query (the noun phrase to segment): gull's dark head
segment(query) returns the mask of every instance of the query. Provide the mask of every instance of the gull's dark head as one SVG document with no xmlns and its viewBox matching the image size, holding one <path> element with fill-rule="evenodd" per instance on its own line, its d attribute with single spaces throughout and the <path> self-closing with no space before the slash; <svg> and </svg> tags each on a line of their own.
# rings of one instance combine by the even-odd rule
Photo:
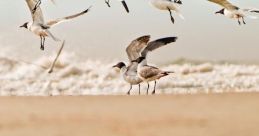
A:
<svg viewBox="0 0 259 136">
<path fill-rule="evenodd" d="M 224 10 L 224 8 L 219 11 L 215 12 L 215 14 L 220 14 L 224 15 L 225 8 Z"/>
<path fill-rule="evenodd" d="M 125 63 L 121 62 L 119 62 L 119 63 L 113 66 L 113 68 L 119 68 L 120 69 L 126 66 Z"/>
<path fill-rule="evenodd" d="M 24 28 L 28 29 L 28 22 L 24 23 L 24 24 L 20 26 L 20 28 L 24 27 Z"/>
<path fill-rule="evenodd" d="M 136 62 L 141 63 L 144 59 L 145 61 L 145 57 L 138 57 L 140 58 L 136 59 Z"/>
</svg>

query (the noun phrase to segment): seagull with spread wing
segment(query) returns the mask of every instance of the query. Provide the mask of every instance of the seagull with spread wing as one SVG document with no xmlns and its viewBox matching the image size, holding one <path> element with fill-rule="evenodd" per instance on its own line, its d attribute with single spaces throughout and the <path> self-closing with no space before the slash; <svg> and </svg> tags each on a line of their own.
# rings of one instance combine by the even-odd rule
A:
<svg viewBox="0 0 259 136">
<path fill-rule="evenodd" d="M 129 9 L 125 0 L 118 0 L 121 2 L 125 9 L 127 13 L 129 13 Z M 105 4 L 106 3 L 108 7 L 112 7 L 110 5 L 110 0 L 105 0 Z"/>
<path fill-rule="evenodd" d="M 229 18 L 233 19 L 237 19 L 238 20 L 238 24 L 241 25 L 241 21 L 240 20 L 242 19 L 243 24 L 247 24 L 246 23 L 244 19 L 244 17 L 248 17 L 252 19 L 257 19 L 257 17 L 248 15 L 246 14 L 247 12 L 254 13 L 259 13 L 259 10 L 254 8 L 242 9 L 241 9 L 238 7 L 230 3 L 229 1 L 225 0 L 207 0 L 209 1 L 217 4 L 223 7 L 225 7 L 219 11 L 215 12 L 215 14 L 220 14 L 224 15 Z"/>
<path fill-rule="evenodd" d="M 150 4 L 154 6 L 156 8 L 160 10 L 164 10 L 169 12 L 171 21 L 172 21 L 173 24 L 175 21 L 174 17 L 172 15 L 172 11 L 175 11 L 176 15 L 177 13 L 181 19 L 185 19 L 184 18 L 180 11 L 178 7 L 182 4 L 182 1 L 180 0 L 150 0 Z"/>
<path fill-rule="evenodd" d="M 150 37 L 151 36 L 147 35 L 145 36 L 140 37 L 133 41 L 131 43 L 127 48 L 126 50 L 128 55 L 129 60 L 131 61 L 128 67 L 123 62 L 119 62 L 117 65 L 113 66 L 121 69 L 121 73 L 123 76 L 124 80 L 128 82 L 131 86 L 129 92 L 128 90 L 128 94 L 130 94 L 130 90 L 132 89 L 132 85 L 139 85 L 139 92 L 140 90 L 140 83 L 147 80 L 138 75 L 138 66 L 139 62 L 137 61 L 139 57 L 140 58 L 146 58 L 144 59 L 142 60 L 142 64 L 147 65 L 147 63 L 146 59 L 148 53 L 154 51 L 154 50 L 166 45 L 170 43 L 175 41 L 176 39 L 177 38 L 173 37 L 164 38 L 150 42 Z M 148 94 L 149 87 L 149 83 L 147 82 L 148 83 L 147 94 Z"/>
<path fill-rule="evenodd" d="M 55 41 L 60 41 L 59 39 L 54 36 L 53 35 L 49 30 L 49 29 L 55 25 L 56 25 L 62 22 L 67 21 L 80 16 L 83 15 L 89 11 L 91 7 L 79 13 L 69 16 L 63 18 L 59 18 L 48 22 L 44 22 L 44 20 L 41 8 L 40 7 L 40 6 L 36 8 L 36 10 L 33 14 L 33 10 L 38 1 L 36 0 L 26 0 L 28 6 L 30 10 L 32 17 L 32 21 L 24 23 L 21 27 L 23 27 L 27 29 L 40 37 L 41 41 L 41 49 L 44 50 L 45 37 L 50 37 Z"/>
<path fill-rule="evenodd" d="M 175 73 L 170 71 L 165 71 L 161 70 L 158 68 L 151 66 L 150 67 L 147 63 L 147 55 L 148 53 L 153 51 L 159 48 L 169 44 L 173 42 L 176 42 L 177 38 L 178 37 L 165 37 L 167 38 L 162 38 L 148 43 L 148 44 L 141 53 L 141 57 L 134 61 L 138 63 L 137 73 L 138 77 L 148 84 L 147 92 L 148 94 L 149 86 L 149 82 L 154 81 L 154 88 L 152 92 L 152 94 L 155 94 L 156 89 L 156 85 L 157 81 L 158 80 L 163 77 L 168 75 L 171 73 Z"/>
<path fill-rule="evenodd" d="M 130 63 L 127 67 L 126 64 L 124 62 L 120 62 L 112 67 L 117 68 L 119 68 L 124 80 L 130 84 L 130 88 L 128 92 L 127 93 L 129 96 L 133 85 L 138 85 L 139 87 L 139 95 L 140 93 L 140 84 L 142 81 L 137 75 L 137 68 L 138 64 L 135 60 L 140 57 L 140 54 L 143 49 L 144 48 L 146 47 L 148 42 L 150 38 L 150 36 L 142 36 L 132 41 L 128 47 L 127 46 L 126 50 Z"/>
</svg>

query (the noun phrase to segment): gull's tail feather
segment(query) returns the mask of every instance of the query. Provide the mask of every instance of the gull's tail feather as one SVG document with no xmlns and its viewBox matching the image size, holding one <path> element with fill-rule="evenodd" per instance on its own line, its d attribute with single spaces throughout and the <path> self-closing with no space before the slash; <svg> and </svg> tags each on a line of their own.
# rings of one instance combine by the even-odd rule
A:
<svg viewBox="0 0 259 136">
<path fill-rule="evenodd" d="M 176 12 L 180 18 L 184 20 L 185 19 L 183 15 L 182 15 L 180 11 L 176 11 Z"/>
<path fill-rule="evenodd" d="M 179 17 L 184 20 L 185 20 L 184 16 L 180 13 L 178 13 Z"/>
<path fill-rule="evenodd" d="M 243 9 L 243 11 L 248 12 L 255 13 L 259 13 L 259 9 L 255 8 L 245 8 L 247 9 Z"/>
<path fill-rule="evenodd" d="M 46 30 L 46 31 L 49 37 L 50 36 L 53 40 L 59 42 L 57 41 L 61 41 L 61 40 L 55 37 L 50 31 Z"/>
</svg>

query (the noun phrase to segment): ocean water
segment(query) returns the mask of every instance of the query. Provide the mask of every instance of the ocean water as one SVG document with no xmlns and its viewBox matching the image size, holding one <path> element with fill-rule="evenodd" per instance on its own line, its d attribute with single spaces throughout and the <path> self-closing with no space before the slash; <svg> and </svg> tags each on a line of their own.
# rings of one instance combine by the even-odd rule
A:
<svg viewBox="0 0 259 136">
<path fill-rule="evenodd" d="M 129 86 L 122 78 L 118 70 L 111 67 L 119 61 L 106 61 L 86 59 L 84 61 L 77 59 L 75 55 L 64 52 L 60 57 L 52 74 L 47 73 L 50 66 L 55 55 L 48 57 L 43 57 L 33 62 L 26 62 L 19 60 L 20 61 L 1 56 L 0 59 L 0 96 L 6 96 L 12 95 L 19 96 L 31 96 L 66 95 L 124 95 L 128 91 Z M 194 64 L 189 62 L 181 64 L 174 63 L 165 65 L 159 67 L 164 70 L 174 71 L 175 73 L 163 78 L 158 81 L 157 90 L 157 94 L 182 94 L 205 93 L 239 92 L 254 92 L 259 91 L 259 66 L 255 65 L 229 64 L 226 63 L 222 64 L 213 63 L 205 62 L 207 63 Z M 143 83 L 141 87 L 141 92 L 144 96 L 146 92 L 147 83 Z M 138 86 L 133 87 L 132 94 L 138 94 Z M 154 84 L 151 83 L 150 93 Z"/>
</svg>

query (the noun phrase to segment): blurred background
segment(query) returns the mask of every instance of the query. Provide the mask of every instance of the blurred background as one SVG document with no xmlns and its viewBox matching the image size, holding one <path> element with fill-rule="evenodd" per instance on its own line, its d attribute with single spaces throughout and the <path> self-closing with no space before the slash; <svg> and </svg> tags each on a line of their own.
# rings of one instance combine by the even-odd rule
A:
<svg viewBox="0 0 259 136">
<path fill-rule="evenodd" d="M 148 0 L 126 0 L 130 11 L 128 15 L 121 4 L 116 0 L 111 0 L 111 8 L 107 7 L 103 0 L 71 0 L 56 0 L 56 6 L 49 1 L 43 0 L 42 7 L 43 13 L 46 21 L 62 17 L 79 12 L 93 5 L 91 12 L 70 22 L 63 23 L 51 29 L 51 32 L 57 37 L 61 39 L 65 39 L 67 43 L 64 51 L 70 53 L 74 53 L 81 59 L 91 59 L 112 60 L 117 59 L 127 61 L 125 49 L 128 44 L 134 39 L 140 36 L 148 34 L 152 35 L 152 40 L 168 36 L 178 36 L 179 40 L 175 43 L 171 45 L 154 52 L 150 57 L 151 61 L 158 64 L 162 64 L 174 61 L 180 58 L 185 58 L 193 60 L 223 61 L 232 61 L 246 63 L 259 63 L 258 55 L 259 45 L 259 40 L 258 36 L 259 28 L 259 20 L 246 19 L 247 25 L 239 26 L 236 20 L 231 20 L 223 16 L 213 14 L 222 7 L 204 0 L 187 1 L 183 0 L 183 4 L 180 8 L 186 19 L 182 21 L 175 13 L 174 16 L 176 20 L 174 26 L 171 22 L 167 11 L 161 11 L 154 8 L 148 3 Z M 43 53 L 40 49 L 40 38 L 25 29 L 20 29 L 19 26 L 26 22 L 31 20 L 31 16 L 25 0 L 8 1 L 0 0 L 0 15 L 1 19 L 0 28 L 0 40 L 1 56 L 7 55 L 12 58 L 17 58 L 30 61 L 45 56 L 49 55 L 57 50 L 57 44 L 51 39 L 47 39 L 46 44 L 46 48 Z M 245 1 L 231 0 L 232 3 L 241 7 L 259 7 L 258 0 L 247 0 Z"/>
</svg>

